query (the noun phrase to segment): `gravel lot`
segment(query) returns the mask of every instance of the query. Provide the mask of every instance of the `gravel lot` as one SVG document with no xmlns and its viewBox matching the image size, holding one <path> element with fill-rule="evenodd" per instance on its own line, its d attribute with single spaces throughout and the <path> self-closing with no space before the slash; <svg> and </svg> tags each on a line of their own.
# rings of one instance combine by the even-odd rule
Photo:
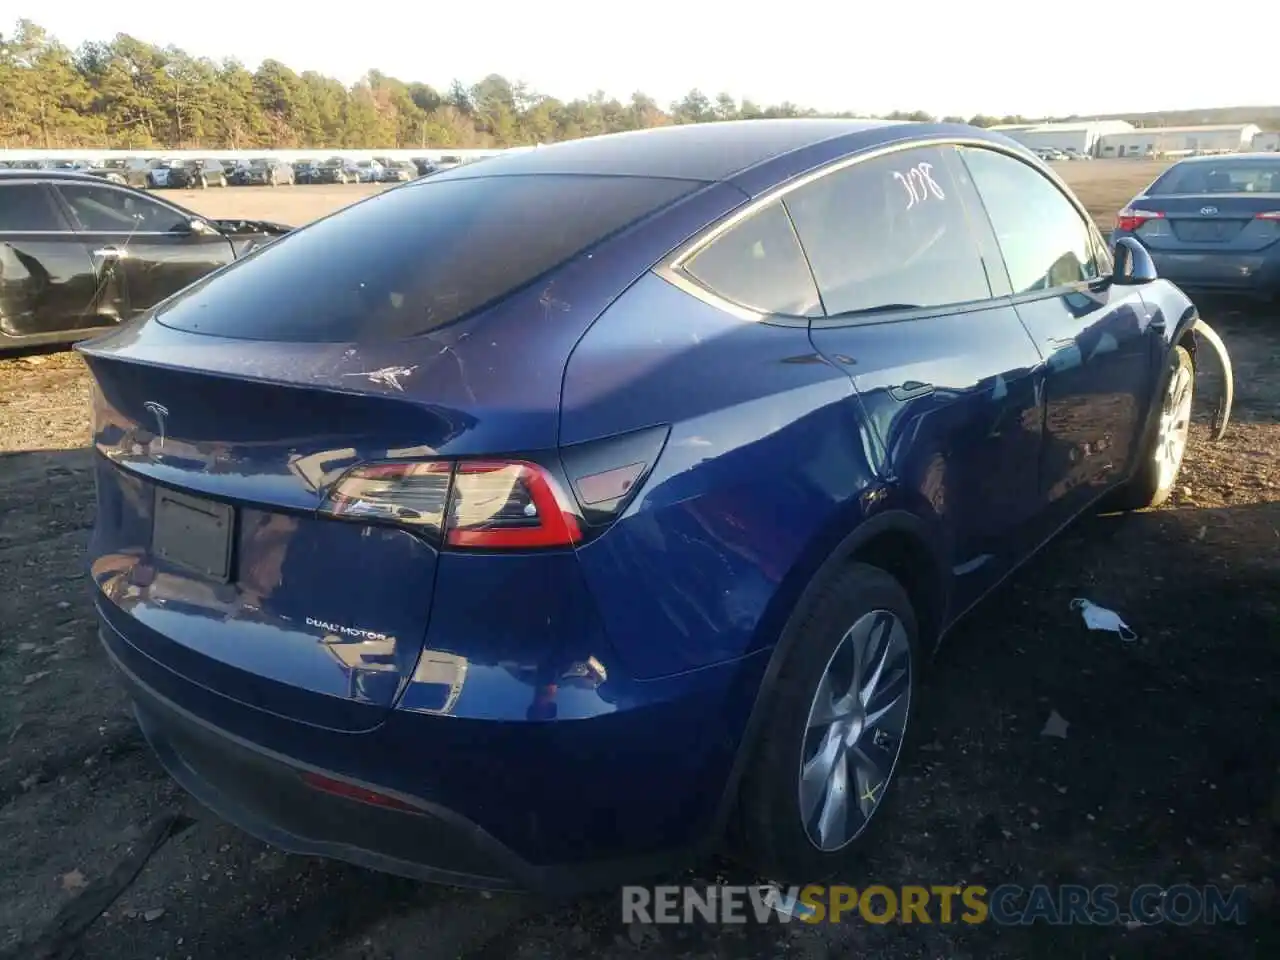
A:
<svg viewBox="0 0 1280 960">
<path fill-rule="evenodd" d="M 1011 928 L 847 923 L 837 927 L 624 928 L 614 894 L 564 904 L 421 885 L 330 862 L 281 854 L 220 823 L 173 787 L 144 745 L 95 640 L 81 560 L 92 516 L 83 365 L 70 351 L 0 359 L 0 565 L 6 580 L 0 607 L 0 956 L 103 958 L 294 958 L 308 960 L 684 957 L 691 958 L 1200 956 L 1230 958 L 1280 955 L 1275 862 L 1280 809 L 1280 314 L 1205 302 L 1201 309 L 1227 340 L 1238 369 L 1236 420 L 1223 444 L 1210 444 L 1198 426 L 1178 494 L 1166 508 L 1140 515 L 1085 517 L 956 630 L 924 690 L 911 755 L 854 885 L 976 883 L 1246 884 L 1255 907 L 1249 927 Z M 306 222 L 375 188 L 305 187 L 170 194 L 204 214 Z M 1096 161 L 1061 166 L 1102 224 L 1160 168 L 1148 164 Z M 48 939 L 61 909 L 84 910 L 98 890 L 136 869 L 166 815 L 188 817 L 80 939 Z M 1116 609 L 1141 636 L 1133 645 L 1085 629 L 1068 602 L 1079 595 Z M 1065 740 L 1040 735 L 1051 710 L 1070 722 Z M 700 877 L 737 876 L 726 864 L 710 863 Z"/>
</svg>

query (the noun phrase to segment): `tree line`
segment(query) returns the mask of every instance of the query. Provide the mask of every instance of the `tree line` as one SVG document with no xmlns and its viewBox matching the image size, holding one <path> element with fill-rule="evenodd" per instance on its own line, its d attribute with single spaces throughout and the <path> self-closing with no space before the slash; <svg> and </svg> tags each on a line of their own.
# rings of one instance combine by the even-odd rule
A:
<svg viewBox="0 0 1280 960">
<path fill-rule="evenodd" d="M 197 58 L 174 46 L 160 47 L 123 34 L 70 49 L 34 22 L 22 18 L 9 35 L 0 34 L 0 147 L 177 149 L 443 147 L 506 147 L 663 125 L 744 118 L 866 114 L 825 114 L 790 103 L 763 106 L 722 93 L 714 98 L 696 89 L 665 108 L 640 91 L 624 102 L 600 92 L 568 102 L 545 96 L 494 73 L 469 86 L 457 80 L 445 91 L 420 82 L 403 81 L 373 70 L 351 86 L 314 71 L 296 72 L 277 60 L 266 60 L 253 72 L 236 59 Z M 1023 118 L 977 116 L 968 120 L 982 127 Z M 923 111 L 891 113 L 890 118 L 921 120 L 935 119 Z"/>
<path fill-rule="evenodd" d="M 233 57 L 219 61 L 193 56 L 174 46 L 160 47 L 121 33 L 107 41 L 86 42 L 73 51 L 32 20 L 20 19 L 9 35 L 0 34 L 0 147 L 155 149 L 501 147 L 541 143 L 654 126 L 747 118 L 814 116 L 867 116 L 853 111 L 826 115 L 790 102 L 765 106 L 724 93 L 712 97 L 696 88 L 665 108 L 640 91 L 625 102 L 599 93 L 564 102 L 492 73 L 471 86 L 456 80 L 444 91 L 421 82 L 403 81 L 372 69 L 351 87 L 315 71 L 298 72 L 269 58 L 252 71 Z M 887 119 L 944 120 L 983 126 L 1031 121 L 1019 116 L 934 117 L 922 110 L 887 114 Z"/>
</svg>

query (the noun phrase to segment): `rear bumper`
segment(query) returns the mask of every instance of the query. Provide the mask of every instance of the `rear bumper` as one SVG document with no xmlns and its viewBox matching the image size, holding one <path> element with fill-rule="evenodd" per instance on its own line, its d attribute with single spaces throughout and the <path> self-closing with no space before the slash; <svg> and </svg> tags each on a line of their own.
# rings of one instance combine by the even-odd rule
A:
<svg viewBox="0 0 1280 960">
<path fill-rule="evenodd" d="M 1159 276 L 1186 287 L 1263 294 L 1280 291 L 1280 257 L 1273 253 L 1178 253 L 1150 251 Z"/>
<path fill-rule="evenodd" d="M 204 721 L 158 693 L 127 668 L 114 653 L 105 626 L 99 634 L 132 699 L 140 727 L 164 768 L 185 790 L 220 817 L 261 840 L 289 852 L 334 858 L 372 869 L 433 882 L 494 889 L 521 887 L 537 881 L 536 870 L 477 826 L 446 809 L 414 800 L 418 813 L 389 809 L 313 789 L 301 778 L 307 771 L 345 780 L 334 772 L 303 765 L 243 740 Z"/>
<path fill-rule="evenodd" d="M 455 717 L 429 717 L 393 710 L 379 729 L 357 734 L 323 729 L 240 704 L 172 672 L 136 647 L 102 616 L 99 636 L 132 698 L 142 731 L 170 776 L 216 815 L 267 843 L 297 854 L 323 856 L 415 879 L 488 889 L 521 889 L 560 894 L 596 889 L 662 872 L 689 862 L 717 839 L 739 739 L 726 736 L 725 715 L 738 713 L 715 696 L 694 696 L 591 719 L 534 723 L 472 721 Z M 759 656 L 708 673 L 708 679 L 743 691 L 742 704 L 747 709 L 767 659 Z M 389 808 L 316 789 L 302 778 L 311 772 L 399 799 L 415 810 Z"/>
</svg>

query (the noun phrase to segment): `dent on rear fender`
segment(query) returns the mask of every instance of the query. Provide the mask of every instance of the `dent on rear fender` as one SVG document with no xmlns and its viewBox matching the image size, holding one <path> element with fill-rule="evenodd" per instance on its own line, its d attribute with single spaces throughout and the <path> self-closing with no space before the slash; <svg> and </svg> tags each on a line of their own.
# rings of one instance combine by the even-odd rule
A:
<svg viewBox="0 0 1280 960">
<path fill-rule="evenodd" d="M 1233 403 L 1234 391 L 1233 369 L 1227 349 L 1219 334 L 1199 316 L 1193 328 L 1196 334 L 1204 338 L 1212 347 L 1218 359 L 1223 375 L 1223 386 L 1212 422 L 1211 433 L 1213 440 L 1218 441 L 1223 440 L 1229 420 Z"/>
</svg>

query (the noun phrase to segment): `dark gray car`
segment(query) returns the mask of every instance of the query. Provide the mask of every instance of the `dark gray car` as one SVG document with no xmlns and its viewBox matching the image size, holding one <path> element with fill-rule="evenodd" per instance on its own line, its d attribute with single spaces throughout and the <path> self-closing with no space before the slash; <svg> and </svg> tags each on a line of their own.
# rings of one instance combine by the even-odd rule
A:
<svg viewBox="0 0 1280 960">
<path fill-rule="evenodd" d="M 170 295 L 219 268 L 287 234 L 293 228 L 276 222 L 205 218 L 161 198 L 87 174 L 42 170 L 7 170 L 0 173 L 0 350 L 77 340 L 133 319 Z"/>
<path fill-rule="evenodd" d="M 1161 276 L 1186 287 L 1236 292 L 1271 297 L 1280 296 L 1280 155 L 1259 153 L 1186 158 L 1172 166 L 1119 213 L 1113 240 L 1129 235 L 1148 249 Z"/>
</svg>

